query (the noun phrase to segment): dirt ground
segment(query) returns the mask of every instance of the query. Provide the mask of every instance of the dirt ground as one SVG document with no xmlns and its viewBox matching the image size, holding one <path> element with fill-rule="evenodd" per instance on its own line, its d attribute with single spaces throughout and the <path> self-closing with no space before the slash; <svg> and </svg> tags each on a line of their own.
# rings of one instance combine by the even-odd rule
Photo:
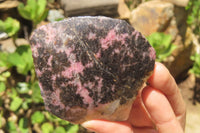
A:
<svg viewBox="0 0 200 133">
<path fill-rule="evenodd" d="M 193 100 L 191 99 L 193 99 L 194 91 L 192 89 L 194 88 L 195 84 L 195 79 L 193 75 L 190 75 L 186 80 L 179 84 L 179 88 L 180 88 L 184 99 L 187 107 L 186 124 L 185 133 L 200 133 L 200 103 L 196 102 L 196 104 L 193 104 Z"/>
</svg>

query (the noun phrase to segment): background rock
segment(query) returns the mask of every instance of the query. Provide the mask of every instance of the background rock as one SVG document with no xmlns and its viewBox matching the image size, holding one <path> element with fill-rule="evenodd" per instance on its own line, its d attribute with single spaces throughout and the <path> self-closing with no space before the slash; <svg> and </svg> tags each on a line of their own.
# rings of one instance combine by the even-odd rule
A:
<svg viewBox="0 0 200 133">
<path fill-rule="evenodd" d="M 0 10 L 7 10 L 12 8 L 16 8 L 18 6 L 19 2 L 20 1 L 14 0 L 10 1 L 12 0 L 7 0 L 1 3 L 0 4 Z"/>
<path fill-rule="evenodd" d="M 190 56 L 194 54 L 195 52 L 195 41 L 197 40 L 191 30 L 191 29 L 188 28 L 185 36 L 186 40 L 185 40 L 183 45 L 181 40 L 180 42 L 180 38 L 178 42 L 173 42 L 178 45 L 177 50 L 176 48 L 172 55 L 173 60 L 166 60 L 164 63 L 171 73 L 177 80 L 181 80 L 185 78 L 187 75 L 189 70 L 193 63 L 190 59 Z"/>
<path fill-rule="evenodd" d="M 184 7 L 187 6 L 187 5 L 189 1 L 190 0 L 160 0 L 163 1 L 170 2 L 178 6 Z"/>
<path fill-rule="evenodd" d="M 163 32 L 172 36 L 172 43 L 176 45 L 177 45 L 177 49 L 173 51 L 172 56 L 166 59 L 164 63 L 168 68 L 173 75 L 177 79 L 182 76 L 187 74 L 187 70 L 191 67 L 192 63 L 190 59 L 190 55 L 194 52 L 194 46 L 191 40 L 191 39 L 185 42 L 186 30 L 187 25 L 186 22 L 187 17 L 187 13 L 183 7 L 174 6 L 172 3 L 163 1 L 154 0 L 152 1 L 144 2 L 131 12 L 131 16 L 130 21 L 131 25 L 137 30 L 141 32 L 144 36 L 148 36 L 153 33 L 156 32 Z M 188 30 L 187 36 L 190 36 L 191 33 Z"/>
<path fill-rule="evenodd" d="M 4 32 L 0 31 L 0 40 L 4 40 L 4 39 L 8 38 L 8 34 Z"/>
<path fill-rule="evenodd" d="M 16 49 L 16 48 L 13 42 L 12 38 L 8 38 L 8 39 L 0 41 L 1 50 L 7 52 L 11 53 L 15 51 Z M 22 45 L 26 45 L 30 43 L 29 42 L 23 38 L 19 38 L 17 39 L 16 40 L 16 45 L 18 46 Z"/>
<path fill-rule="evenodd" d="M 17 7 L 19 3 L 19 2 L 14 0 L 12 1 L 7 1 L 9 0 L 2 2 L 0 4 L 0 19 L 4 20 L 5 19 L 8 17 L 14 17 L 14 18 L 18 17 Z"/>
<path fill-rule="evenodd" d="M 61 7 L 63 8 L 65 12 L 65 16 L 75 16 L 92 15 L 99 15 L 112 16 L 116 16 L 118 15 L 117 10 L 118 5 L 119 1 L 117 0 L 60 0 Z"/>
<path fill-rule="evenodd" d="M 127 5 L 124 1 L 125 0 L 119 0 L 118 11 L 120 18 L 121 19 L 129 19 L 131 13 L 130 10 Z"/>
<path fill-rule="evenodd" d="M 186 33 L 187 23 L 186 23 L 188 14 L 184 7 L 175 6 L 174 9 L 174 16 L 176 20 L 176 25 L 178 29 L 179 33 L 178 34 L 180 35 L 183 42 L 185 41 L 185 37 Z"/>
<path fill-rule="evenodd" d="M 174 11 L 173 13 L 174 8 L 173 4 L 167 2 L 155 1 L 148 1 L 150 2 L 146 2 L 140 5 L 135 9 L 131 12 L 131 16 L 130 21 L 131 25 L 137 30 L 141 32 L 143 35 L 147 36 L 153 33 L 154 32 L 165 32 L 165 31 L 169 34 L 170 34 L 174 37 L 177 35 L 178 31 L 176 26 L 176 22 L 174 16 Z"/>
<path fill-rule="evenodd" d="M 130 9 L 134 9 L 135 8 L 140 4 L 146 0 L 124 0 L 126 4 L 127 4 Z"/>
<path fill-rule="evenodd" d="M 24 37 L 28 39 L 28 37 L 26 37 L 26 33 L 31 32 L 32 22 L 21 17 L 17 9 L 18 5 L 20 2 L 17 0 L 5 0 L 4 2 L 0 2 L 0 19 L 2 20 L 6 20 L 7 17 L 11 17 L 18 20 L 20 23 L 20 27 L 21 27 L 18 33 L 18 37 Z"/>
<path fill-rule="evenodd" d="M 56 21 L 60 19 L 64 19 L 65 18 L 64 15 L 64 11 L 63 10 L 59 10 L 51 9 L 53 10 L 49 10 L 47 18 L 48 21 L 52 22 Z"/>
</svg>

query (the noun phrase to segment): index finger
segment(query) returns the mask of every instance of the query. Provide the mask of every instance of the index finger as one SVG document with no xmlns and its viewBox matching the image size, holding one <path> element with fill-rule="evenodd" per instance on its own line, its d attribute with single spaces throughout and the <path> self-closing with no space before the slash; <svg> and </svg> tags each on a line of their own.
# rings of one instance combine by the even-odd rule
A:
<svg viewBox="0 0 200 133">
<path fill-rule="evenodd" d="M 152 75 L 149 79 L 148 81 L 151 87 L 155 88 L 161 91 L 167 98 L 170 103 L 175 114 L 178 119 L 180 118 L 181 123 L 184 128 L 184 124 L 185 124 L 182 119 L 185 119 L 185 115 L 186 109 L 185 104 L 179 89 L 174 79 L 171 75 L 167 68 L 162 64 L 157 62 L 156 62 L 153 74 Z"/>
</svg>

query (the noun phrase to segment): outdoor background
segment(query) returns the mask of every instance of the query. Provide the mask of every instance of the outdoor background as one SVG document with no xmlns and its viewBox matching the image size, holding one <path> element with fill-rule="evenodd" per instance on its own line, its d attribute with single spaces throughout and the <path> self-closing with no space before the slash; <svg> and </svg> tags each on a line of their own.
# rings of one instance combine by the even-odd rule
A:
<svg viewBox="0 0 200 133">
<path fill-rule="evenodd" d="M 0 0 L 0 133 L 77 133 L 87 133 L 87 131 L 79 125 L 73 125 L 56 117 L 45 111 L 44 104 L 41 96 L 37 78 L 35 74 L 32 56 L 29 44 L 29 38 L 33 30 L 40 26 L 51 22 L 63 20 L 68 17 L 89 15 L 96 16 L 102 15 L 125 20 L 137 30 L 141 32 L 149 41 L 156 51 L 157 61 L 164 63 L 176 80 L 182 93 L 184 99 L 187 105 L 186 133 L 199 133 L 200 129 L 200 0 L 113 0 L 17 0 Z"/>
</svg>

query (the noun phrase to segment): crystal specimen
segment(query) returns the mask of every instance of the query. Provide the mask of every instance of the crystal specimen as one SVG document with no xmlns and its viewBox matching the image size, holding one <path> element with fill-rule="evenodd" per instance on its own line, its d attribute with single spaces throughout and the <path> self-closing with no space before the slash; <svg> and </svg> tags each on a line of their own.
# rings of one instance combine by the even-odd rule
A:
<svg viewBox="0 0 200 133">
<path fill-rule="evenodd" d="M 39 28 L 34 31 L 30 39 L 32 52 L 34 60 L 35 67 L 46 109 L 55 115 L 61 118 L 69 121 L 73 123 L 81 123 L 87 120 L 96 119 L 102 119 L 119 121 L 126 120 L 129 114 L 133 101 L 137 95 L 137 91 L 143 86 L 146 80 L 153 70 L 155 61 L 155 52 L 144 37 L 137 31 L 127 23 L 125 21 L 101 16 L 95 17 L 85 16 L 87 17 L 74 17 L 61 21 L 48 24 Z"/>
</svg>

